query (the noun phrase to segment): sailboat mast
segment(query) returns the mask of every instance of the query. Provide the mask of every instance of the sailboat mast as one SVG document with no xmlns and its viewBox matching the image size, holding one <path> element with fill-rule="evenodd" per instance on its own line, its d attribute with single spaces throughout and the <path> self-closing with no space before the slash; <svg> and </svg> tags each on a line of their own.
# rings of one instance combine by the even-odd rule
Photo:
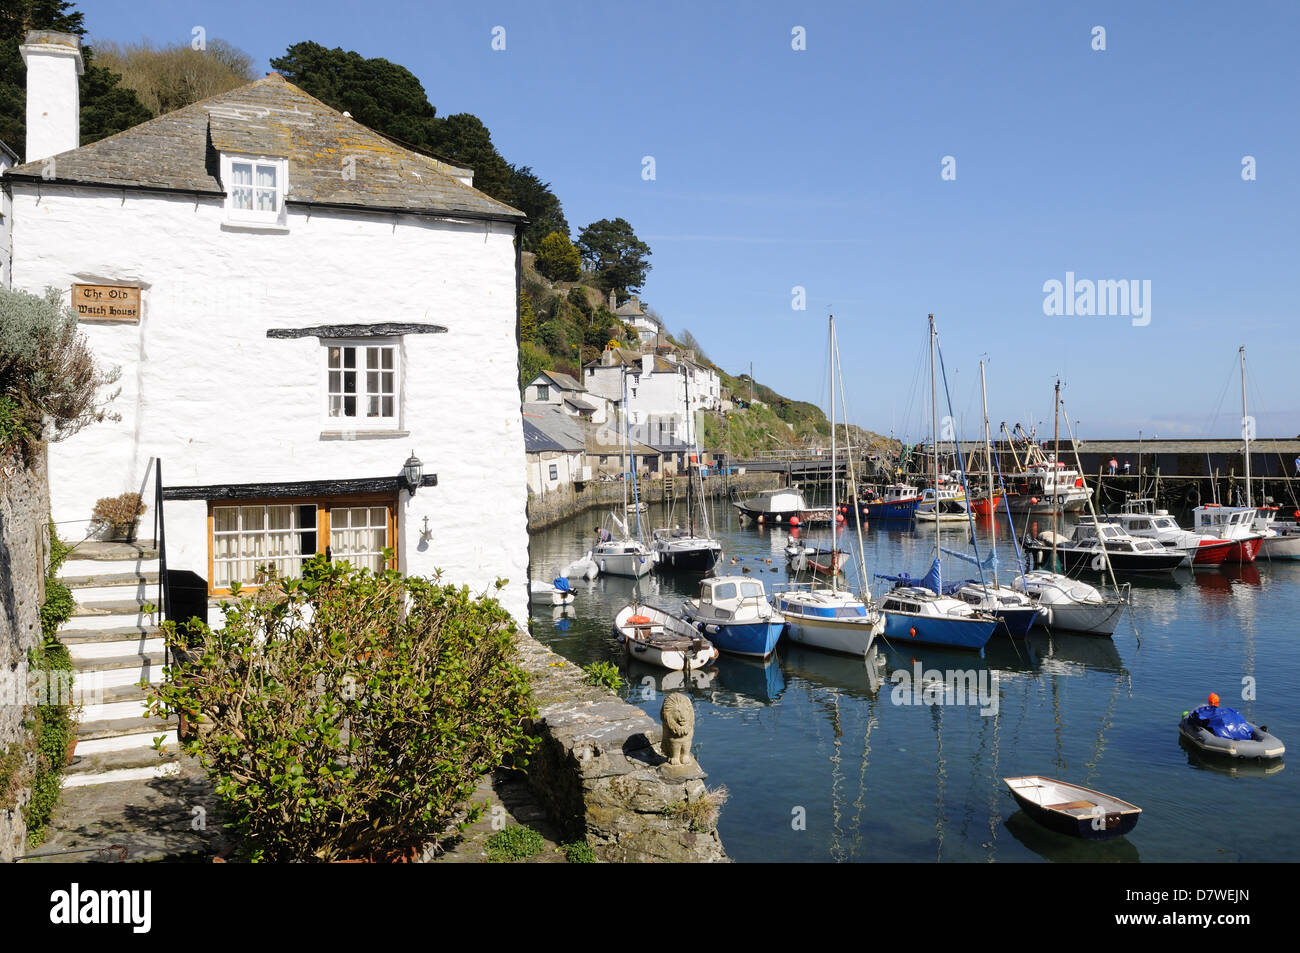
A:
<svg viewBox="0 0 1300 953">
<path fill-rule="evenodd" d="M 862 529 L 861 508 L 857 504 L 857 481 L 851 444 L 848 444 L 848 431 L 846 422 L 846 443 L 848 450 L 847 463 L 849 484 L 852 488 L 853 506 L 858 547 L 858 566 L 860 582 L 859 597 L 868 600 L 872 599 L 867 579 L 865 560 L 865 546 Z M 840 405 L 847 419 L 847 402 L 845 397 L 842 373 L 837 372 L 841 365 L 837 341 L 835 341 L 833 347 L 835 373 L 832 377 L 838 382 L 840 401 Z"/>
<path fill-rule="evenodd" d="M 929 315 L 931 380 L 932 400 L 932 429 L 934 472 L 934 485 L 933 496 L 935 532 L 936 558 L 938 560 L 940 551 L 939 462 L 937 415 L 937 392 L 935 372 L 935 341 L 936 333 L 933 313 Z"/>
<path fill-rule="evenodd" d="M 997 512 L 994 500 L 993 465 L 991 455 L 991 436 L 987 408 L 987 402 L 984 361 L 980 361 L 982 407 L 984 418 L 984 428 L 986 448 L 986 465 L 988 480 L 988 493 L 987 497 L 996 535 L 996 528 Z M 995 559 L 992 566 L 994 589 L 998 588 L 997 566 Z M 993 545 L 996 546 L 996 540 Z"/>
<path fill-rule="evenodd" d="M 1253 509 L 1253 497 L 1251 487 L 1250 423 L 1247 414 L 1246 382 L 1245 373 L 1245 349 L 1242 345 L 1239 349 L 1241 370 L 1242 412 L 1242 432 L 1245 443 L 1245 458 L 1244 467 L 1246 490 L 1246 505 Z"/>
<path fill-rule="evenodd" d="M 622 369 L 623 397 L 623 426 L 621 435 L 624 450 L 623 459 L 624 470 L 622 482 L 624 511 L 623 516 L 625 520 L 627 514 L 628 454 L 630 449 L 629 430 L 629 421 L 627 375 L 625 365 Z"/>
<path fill-rule="evenodd" d="M 1059 456 L 1059 441 L 1060 381 L 1058 376 L 1055 387 L 1054 424 L 1054 453 L 1052 479 L 1053 495 L 1057 492 Z M 1053 519 L 1052 561 L 1052 571 L 1056 572 L 1059 506 L 1054 498 L 1049 503 L 1052 509 Z"/>
<path fill-rule="evenodd" d="M 832 591 L 836 590 L 837 548 L 837 519 L 838 513 L 837 502 L 837 449 L 836 436 L 835 385 L 834 381 L 835 369 L 835 331 L 833 315 L 829 315 L 830 378 L 831 446 L 831 517 L 830 521 L 831 531 L 830 574 Z"/>
</svg>

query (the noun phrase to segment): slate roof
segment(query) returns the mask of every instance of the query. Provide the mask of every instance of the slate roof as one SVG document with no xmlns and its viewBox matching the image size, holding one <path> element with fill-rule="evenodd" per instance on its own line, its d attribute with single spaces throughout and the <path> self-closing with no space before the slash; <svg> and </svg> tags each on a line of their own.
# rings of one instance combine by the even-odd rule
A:
<svg viewBox="0 0 1300 953">
<path fill-rule="evenodd" d="M 525 214 L 457 180 L 468 171 L 403 147 L 336 111 L 275 74 L 152 119 L 115 135 L 54 156 L 55 183 L 117 186 L 224 196 L 220 175 L 220 151 L 289 158 L 287 205 L 304 204 L 421 212 L 461 213 L 473 217 L 520 221 Z M 34 162 L 11 168 L 5 177 L 22 180 L 41 180 L 42 163 Z"/>
<path fill-rule="evenodd" d="M 578 423 L 553 405 L 543 404 L 526 404 L 522 407 L 526 453 L 551 452 L 582 452 L 587 446 L 586 435 Z"/>
<path fill-rule="evenodd" d="M 549 370 L 539 372 L 538 377 L 545 377 L 549 379 L 562 390 L 571 391 L 585 392 L 585 388 L 571 376 L 563 373 Z"/>
</svg>

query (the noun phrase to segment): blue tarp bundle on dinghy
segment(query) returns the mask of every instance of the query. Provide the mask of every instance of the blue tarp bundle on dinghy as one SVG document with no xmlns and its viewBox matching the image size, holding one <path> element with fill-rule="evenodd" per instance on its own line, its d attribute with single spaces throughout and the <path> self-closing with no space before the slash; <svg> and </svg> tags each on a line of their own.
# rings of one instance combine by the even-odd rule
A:
<svg viewBox="0 0 1300 953">
<path fill-rule="evenodd" d="M 1253 734 L 1250 724 L 1234 709 L 1226 707 L 1214 707 L 1206 705 L 1192 711 L 1192 719 L 1218 737 L 1233 740 L 1250 740 Z"/>
</svg>

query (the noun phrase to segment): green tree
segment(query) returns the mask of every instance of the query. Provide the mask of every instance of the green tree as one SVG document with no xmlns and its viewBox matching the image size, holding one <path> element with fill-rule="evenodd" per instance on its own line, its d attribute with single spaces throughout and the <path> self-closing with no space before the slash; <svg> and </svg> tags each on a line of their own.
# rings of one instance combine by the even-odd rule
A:
<svg viewBox="0 0 1300 953">
<path fill-rule="evenodd" d="M 651 253 L 649 246 L 637 238 L 630 224 L 621 217 L 613 220 L 603 219 L 582 228 L 577 244 L 582 258 L 596 278 L 597 284 L 605 291 L 615 291 L 621 304 L 631 293 L 640 291 L 650 266 L 647 260 Z"/>
<path fill-rule="evenodd" d="M 567 239 L 570 231 L 561 203 L 552 190 L 550 184 L 543 182 L 528 166 L 520 168 L 511 167 L 510 189 L 513 194 L 515 207 L 527 215 L 529 223 L 523 234 L 523 247 L 527 250 L 536 251 L 544 238 L 553 232 L 558 232 Z"/>
<path fill-rule="evenodd" d="M 530 342 L 534 340 L 537 334 L 537 323 L 535 313 L 531 301 L 525 292 L 521 290 L 519 297 L 520 321 L 520 342 Z"/>
<path fill-rule="evenodd" d="M 3 0 L 0 4 L 0 138 L 20 154 L 25 150 L 26 70 L 19 50 L 28 30 L 49 30 L 85 36 L 84 15 L 67 0 Z M 124 130 L 153 117 L 131 90 L 121 86 L 119 75 L 95 63 L 94 49 L 83 46 L 84 72 L 79 81 L 80 109 L 80 143 L 84 145 Z"/>
<path fill-rule="evenodd" d="M 103 66 L 121 75 L 121 86 L 129 89 L 155 114 L 160 115 L 246 84 L 254 79 L 251 56 L 223 40 L 213 39 L 207 43 L 206 49 L 196 50 L 186 41 L 165 47 L 155 47 L 148 41 L 129 44 L 101 43 L 96 52 L 97 61 Z"/>
<path fill-rule="evenodd" d="M 497 150 L 485 125 L 468 112 L 439 117 L 417 77 L 404 67 L 382 58 L 366 58 L 355 52 L 327 48 L 313 42 L 300 42 L 289 47 L 284 56 L 271 59 L 271 65 L 287 80 L 339 111 L 347 111 L 360 123 L 404 145 L 432 153 L 454 165 L 468 167 L 474 171 L 474 187 L 499 201 L 514 204 L 513 170 Z"/>
<path fill-rule="evenodd" d="M 552 281 L 576 281 L 581 275 L 581 260 L 578 251 L 567 236 L 557 231 L 553 231 L 544 238 L 537 249 L 535 265 L 538 272 Z"/>
</svg>

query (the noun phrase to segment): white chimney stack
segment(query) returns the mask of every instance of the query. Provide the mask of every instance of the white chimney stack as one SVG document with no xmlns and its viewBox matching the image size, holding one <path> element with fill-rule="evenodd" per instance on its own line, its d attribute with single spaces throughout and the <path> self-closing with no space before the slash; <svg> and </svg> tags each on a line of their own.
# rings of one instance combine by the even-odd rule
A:
<svg viewBox="0 0 1300 953">
<path fill-rule="evenodd" d="M 29 31 L 20 50 L 27 72 L 25 162 L 35 162 L 80 146 L 79 115 L 79 77 L 84 71 L 80 39 L 77 35 L 47 31 Z"/>
</svg>

